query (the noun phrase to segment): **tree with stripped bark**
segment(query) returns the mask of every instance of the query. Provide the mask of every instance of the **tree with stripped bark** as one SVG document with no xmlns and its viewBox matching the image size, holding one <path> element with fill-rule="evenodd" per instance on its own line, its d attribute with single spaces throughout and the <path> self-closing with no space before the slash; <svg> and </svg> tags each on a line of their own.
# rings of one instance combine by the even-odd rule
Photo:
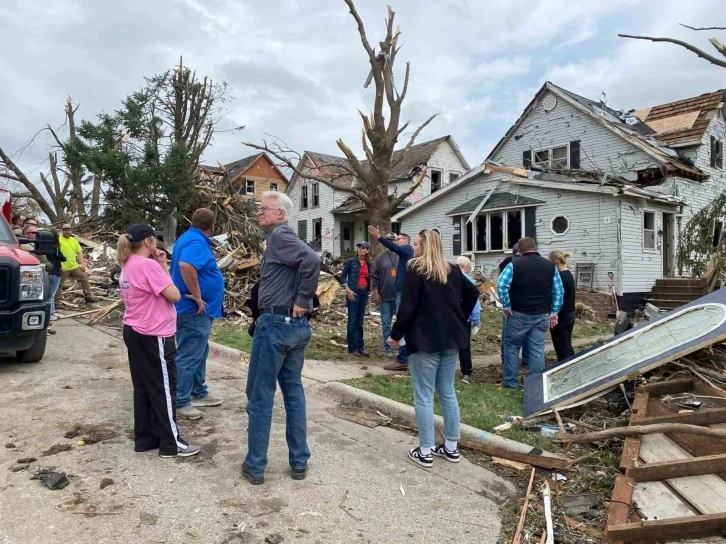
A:
<svg viewBox="0 0 726 544">
<path fill-rule="evenodd" d="M 394 150 L 402 135 L 409 128 L 409 122 L 401 123 L 402 106 L 408 91 L 410 75 L 410 62 L 406 63 L 403 84 L 399 91 L 394 82 L 394 66 L 399 50 L 400 28 L 394 26 L 395 13 L 389 5 L 385 38 L 379 42 L 378 51 L 369 41 L 364 25 L 353 0 L 344 0 L 357 26 L 357 30 L 370 66 L 370 71 L 364 87 L 368 88 L 373 83 L 375 93 L 372 111 L 367 115 L 358 110 L 362 123 L 362 147 L 366 158 L 362 161 L 342 139 L 335 141 L 346 160 L 313 168 L 307 167 L 300 162 L 301 155 L 295 153 L 279 140 L 269 143 L 258 144 L 247 142 L 247 146 L 267 152 L 277 158 L 281 165 L 287 167 L 301 178 L 320 182 L 341 191 L 352 193 L 365 205 L 371 224 L 376 225 L 384 232 L 390 231 L 391 219 L 399 205 L 417 189 L 426 177 L 426 164 L 418 165 L 413 173 L 413 183 L 400 193 L 389 195 L 389 186 L 392 169 L 405 159 L 419 134 L 437 115 L 433 115 L 425 121 L 408 137 L 402 152 L 394 156 Z"/>
</svg>

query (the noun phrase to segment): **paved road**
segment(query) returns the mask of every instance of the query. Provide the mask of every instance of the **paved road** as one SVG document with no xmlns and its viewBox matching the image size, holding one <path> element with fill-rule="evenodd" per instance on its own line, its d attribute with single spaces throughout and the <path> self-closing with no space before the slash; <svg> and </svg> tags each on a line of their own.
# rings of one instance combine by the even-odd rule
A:
<svg viewBox="0 0 726 544">
<path fill-rule="evenodd" d="M 206 409 L 206 416 L 197 422 L 181 422 L 182 433 L 189 441 L 203 445 L 205 451 L 199 457 L 181 460 L 160 458 L 154 453 L 135 454 L 129 436 L 132 426 L 131 386 L 123 343 L 113 336 L 75 321 L 59 321 L 42 364 L 19 364 L 0 358 L 0 543 L 257 543 L 280 536 L 287 542 L 335 543 L 368 542 L 381 543 L 420 542 L 495 543 L 500 529 L 498 504 L 506 494 L 507 484 L 489 472 L 464 461 L 457 466 L 439 462 L 431 472 L 412 465 L 404 454 L 414 442 L 413 436 L 385 427 L 370 428 L 333 416 L 334 404 L 315 390 L 321 381 L 352 370 L 311 365 L 307 383 L 310 422 L 311 470 L 307 481 L 295 482 L 288 476 L 283 411 L 276 407 L 266 485 L 252 488 L 239 474 L 246 434 L 245 368 L 236 362 L 209 361 L 208 379 L 213 393 L 226 399 L 223 407 Z M 54 467 L 69 474 L 70 485 L 59 492 L 43 488 L 17 460 L 30 457 L 38 458 L 27 467 Z M 65 438 L 75 428 L 77 437 Z"/>
</svg>

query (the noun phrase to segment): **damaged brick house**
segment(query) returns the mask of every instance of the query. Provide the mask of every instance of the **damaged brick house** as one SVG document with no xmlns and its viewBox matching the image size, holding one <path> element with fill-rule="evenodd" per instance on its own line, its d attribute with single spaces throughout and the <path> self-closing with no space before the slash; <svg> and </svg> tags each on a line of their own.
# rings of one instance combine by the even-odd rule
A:
<svg viewBox="0 0 726 544">
<path fill-rule="evenodd" d="M 290 225 L 302 240 L 309 241 L 315 250 L 330 254 L 334 258 L 353 251 L 357 243 L 368 239 L 367 227 L 368 217 L 364 204 L 349 192 L 336 189 L 320 182 L 306 179 L 294 174 L 287 191 L 295 206 Z M 393 168 L 388 194 L 400 193 L 412 184 L 415 169 L 422 164 L 427 164 L 428 172 L 425 179 L 404 204 L 408 205 L 419 201 L 428 195 L 444 189 L 470 168 L 468 164 L 451 135 L 439 138 L 412 146 L 402 161 Z M 357 180 L 342 168 L 348 163 L 345 158 L 306 150 L 298 166 L 299 170 L 315 175 L 321 174 L 338 185 L 353 187 Z M 393 224 L 393 228 L 396 232 L 400 226 Z M 403 152 L 396 150 L 394 156 Z"/>
<path fill-rule="evenodd" d="M 630 309 L 641 306 L 658 279 L 680 276 L 675 261 L 680 230 L 690 217 L 726 188 L 723 152 L 726 129 L 724 106 L 726 91 L 720 91 L 642 110 L 625 112 L 612 109 L 605 102 L 590 100 L 546 82 L 484 163 L 461 176 L 455 183 L 399 212 L 394 218 L 406 232 L 436 227 L 441 231 L 447 257 L 470 253 L 483 275 L 493 276 L 498 263 L 510 253 L 512 244 L 522 235 L 534 236 L 543 255 L 556 248 L 570 252 L 578 287 L 605 292 L 615 289 L 621 306 Z M 721 223 L 712 226 L 714 237 L 721 236 Z"/>
</svg>

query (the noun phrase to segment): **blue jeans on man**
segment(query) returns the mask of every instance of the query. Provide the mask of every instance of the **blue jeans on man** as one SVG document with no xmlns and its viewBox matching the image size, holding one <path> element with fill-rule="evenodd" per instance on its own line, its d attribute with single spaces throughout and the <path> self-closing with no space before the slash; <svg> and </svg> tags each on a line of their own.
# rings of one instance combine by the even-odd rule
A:
<svg viewBox="0 0 726 544">
<path fill-rule="evenodd" d="M 385 301 L 379 301 L 378 308 L 381 314 L 382 332 L 383 348 L 385 352 L 392 352 L 392 348 L 387 342 L 391 332 L 393 317 L 396 312 L 396 300 L 387 300 Z"/>
<path fill-rule="evenodd" d="M 213 318 L 206 315 L 199 315 L 195 313 L 177 314 L 177 331 L 176 335 L 177 349 L 176 361 L 177 371 L 177 410 L 191 405 L 192 399 L 204 399 L 208 394 L 206 383 L 206 362 L 209 351 L 208 340 L 212 330 Z"/>
<path fill-rule="evenodd" d="M 399 349 L 396 361 L 401 364 L 408 364 L 407 347 L 404 345 L 399 347 Z M 396 296 L 396 312 L 397 314 L 400 307 L 401 301 L 401 291 L 397 291 Z"/>
<path fill-rule="evenodd" d="M 500 350 L 502 363 L 504 363 L 504 357 L 506 329 L 507 318 L 503 314 L 502 319 L 502 329 L 500 346 Z M 522 347 L 522 351 L 521 356 L 523 366 L 527 367 L 529 366 L 530 350 L 529 341 L 525 341 Z"/>
<path fill-rule="evenodd" d="M 310 453 L 307 443 L 307 425 L 305 395 L 301 375 L 304 362 L 304 353 L 312 335 L 307 317 L 297 318 L 263 313 L 257 320 L 253 341 L 246 387 L 248 423 L 248 451 L 244 463 L 250 474 L 256 477 L 263 476 L 266 469 L 276 382 L 280 385 L 286 412 L 286 437 L 289 450 L 289 464 L 293 469 L 302 470 L 306 468 Z"/>
<path fill-rule="evenodd" d="M 347 328 L 347 341 L 349 353 L 355 353 L 364 351 L 364 331 L 363 327 L 366 309 L 368 304 L 369 292 L 367 288 L 361 289 L 352 289 L 355 296 L 354 301 L 346 298 L 348 315 Z"/>
<path fill-rule="evenodd" d="M 433 447 L 435 443 L 434 408 L 434 391 L 438 394 L 444 421 L 444 438 L 453 441 L 458 441 L 460 437 L 460 412 L 455 390 L 455 376 L 459 351 L 454 349 L 439 353 L 431 353 L 417 352 L 410 355 L 411 361 L 410 369 L 411 373 L 411 382 L 414 393 L 414 403 L 420 447 Z"/>
<path fill-rule="evenodd" d="M 549 315 L 530 315 L 517 312 L 513 312 L 507 319 L 505 331 L 503 368 L 504 372 L 503 387 L 517 389 L 519 385 L 519 351 L 525 344 L 529 343 L 529 375 L 535 375 L 545 371 L 545 362 L 544 358 L 545 352 L 546 334 L 549 329 Z"/>
</svg>

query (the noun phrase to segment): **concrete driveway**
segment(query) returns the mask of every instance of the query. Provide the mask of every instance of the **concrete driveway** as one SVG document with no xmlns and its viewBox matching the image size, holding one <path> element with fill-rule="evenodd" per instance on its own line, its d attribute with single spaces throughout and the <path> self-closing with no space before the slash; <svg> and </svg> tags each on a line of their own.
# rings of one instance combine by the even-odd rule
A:
<svg viewBox="0 0 726 544">
<path fill-rule="evenodd" d="M 370 428 L 335 416 L 336 403 L 315 390 L 328 373 L 322 364 L 312 365 L 308 379 L 309 431 L 312 456 L 308 479 L 299 483 L 289 478 L 284 427 L 284 411 L 278 406 L 275 411 L 267 480 L 264 486 L 252 487 L 239 476 L 246 438 L 245 367 L 234 361 L 210 360 L 208 370 L 209 389 L 226 400 L 222 407 L 205 409 L 205 417 L 197 422 L 179 422 L 184 438 L 205 448 L 200 456 L 187 459 L 162 459 L 154 452 L 134 454 L 132 439 L 132 391 L 123 341 L 108 333 L 71 320 L 58 322 L 42 364 L 17 364 L 11 359 L 0 359 L 0 543 L 218 543 L 309 542 L 314 543 L 497 542 L 500 525 L 498 506 L 511 486 L 488 471 L 464 461 L 455 466 L 440 460 L 430 472 L 415 466 L 406 458 L 406 450 L 416 442 L 414 436 L 386 427 Z M 71 484 L 61 490 L 48 490 L 29 475 L 38 465 L 67 473 Z"/>
</svg>

